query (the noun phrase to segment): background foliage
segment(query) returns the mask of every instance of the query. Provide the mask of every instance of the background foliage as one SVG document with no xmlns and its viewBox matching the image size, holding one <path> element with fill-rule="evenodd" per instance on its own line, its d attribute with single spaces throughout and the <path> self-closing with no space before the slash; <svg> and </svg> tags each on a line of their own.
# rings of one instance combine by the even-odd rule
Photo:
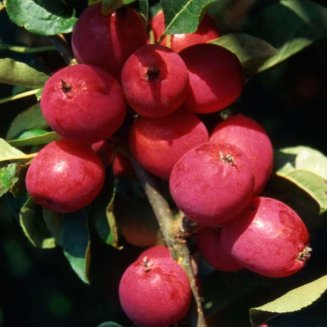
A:
<svg viewBox="0 0 327 327">
<path fill-rule="evenodd" d="M 269 326 L 317 326 L 327 324 L 326 297 L 322 295 L 327 288 L 326 237 L 327 226 L 325 222 L 327 206 L 326 191 L 326 157 L 321 153 L 327 153 L 325 130 L 327 70 L 327 9 L 322 1 L 296 0 L 268 1 L 231 1 L 161 0 L 166 15 L 167 33 L 188 32 L 195 30 L 201 15 L 208 9 L 225 35 L 213 42 L 226 47 L 237 54 L 248 75 L 247 84 L 240 99 L 232 108 L 256 119 L 265 126 L 276 150 L 276 171 L 264 193 L 285 201 L 301 214 L 311 232 L 313 255 L 305 269 L 295 276 L 285 279 L 266 279 L 245 271 L 235 274 L 213 271 L 203 262 L 199 265 L 203 282 L 204 307 L 211 326 L 242 326 L 257 325 L 269 318 Z M 14 161 L 8 165 L 8 159 L 26 158 L 41 145 L 56 138 L 55 133 L 49 131 L 36 103 L 47 76 L 66 64 L 58 51 L 58 34 L 64 33 L 68 41 L 77 17 L 87 5 L 87 1 L 68 0 L 64 1 L 6 0 L 6 10 L 0 11 L 0 164 L 0 251 L 1 269 L 0 326 L 96 326 L 104 321 L 113 320 L 125 325 L 130 324 L 118 305 L 117 288 L 119 279 L 126 266 L 142 251 L 117 238 L 109 200 L 113 194 L 101 194 L 99 202 L 85 211 L 76 213 L 74 219 L 63 219 L 34 205 L 20 190 L 26 168 L 25 160 Z M 145 18 L 155 10 L 156 1 L 103 0 L 103 10 L 107 11 L 129 3 L 140 9 Z M 116 192 L 129 192 L 139 201 L 145 201 L 122 181 Z M 94 216 L 95 224 L 90 223 L 90 214 L 98 207 L 103 211 Z M 124 245 L 124 250 L 120 251 L 106 244 Z M 212 116 L 208 115 L 204 119 L 209 122 Z M 107 323 L 100 327 L 116 325 Z"/>
</svg>

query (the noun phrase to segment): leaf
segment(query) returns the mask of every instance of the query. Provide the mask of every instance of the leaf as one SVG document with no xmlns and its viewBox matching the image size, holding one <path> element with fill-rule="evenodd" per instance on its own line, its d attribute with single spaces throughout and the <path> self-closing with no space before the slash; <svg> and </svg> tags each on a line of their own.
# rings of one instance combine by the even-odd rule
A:
<svg viewBox="0 0 327 327">
<path fill-rule="evenodd" d="M 161 0 L 161 2 L 165 18 L 165 25 L 166 27 L 165 34 L 188 33 L 195 32 L 199 24 L 200 19 L 202 14 L 207 6 L 211 3 L 215 2 L 215 0 Z"/>
<path fill-rule="evenodd" d="M 148 0 L 138 0 L 139 8 L 139 12 L 143 17 L 146 23 L 148 22 L 149 14 L 149 4 Z"/>
<path fill-rule="evenodd" d="M 9 191 L 15 184 L 18 180 L 17 173 L 17 164 L 8 164 L 7 166 L 0 168 L 0 197 Z"/>
<path fill-rule="evenodd" d="M 123 327 L 123 326 L 119 324 L 114 322 L 108 321 L 109 322 L 104 322 L 97 326 L 98 327 Z"/>
<path fill-rule="evenodd" d="M 247 34 L 237 33 L 232 34 L 224 35 L 219 38 L 210 42 L 224 47 L 232 52 L 237 56 L 246 72 L 249 74 L 256 74 L 259 68 L 267 59 L 273 57 L 277 52 L 277 50 L 264 40 L 255 37 Z"/>
<path fill-rule="evenodd" d="M 17 115 L 12 122 L 8 130 L 6 135 L 6 139 L 12 139 L 17 136 L 22 132 L 26 130 L 38 128 L 46 128 L 47 124 L 41 111 L 39 104 L 35 104 Z"/>
<path fill-rule="evenodd" d="M 90 249 L 90 239 L 88 226 L 87 217 L 84 212 L 80 211 L 65 215 L 62 221 L 60 239 L 60 243 L 63 248 L 65 257 L 66 257 L 72 268 L 81 280 L 85 283 L 89 283 L 89 274 L 90 258 L 91 254 Z"/>
<path fill-rule="evenodd" d="M 42 208 L 42 211 L 43 219 L 49 231 L 54 238 L 57 244 L 61 245 L 61 232 L 63 215 L 59 213 L 57 213 L 45 208 Z"/>
<path fill-rule="evenodd" d="M 59 135 L 52 131 L 53 132 L 47 132 L 41 135 L 30 137 L 25 138 L 21 139 L 21 138 L 9 141 L 8 143 L 13 146 L 17 147 L 21 147 L 35 145 L 40 145 L 47 144 L 55 140 L 57 140 L 61 137 Z"/>
<path fill-rule="evenodd" d="M 264 39 L 278 49 L 278 53 L 266 61 L 258 70 L 260 72 L 264 71 L 284 61 L 296 53 L 300 51 L 314 42 L 327 36 L 327 8 L 313 1 L 305 0 L 284 0 L 276 2 L 269 6 L 258 15 L 253 23 L 246 30 L 248 33 L 258 37 Z"/>
<path fill-rule="evenodd" d="M 102 0 L 102 13 L 106 15 L 107 14 L 116 10 L 125 5 L 127 5 L 136 1 L 137 0 Z"/>
<path fill-rule="evenodd" d="M 50 234 L 43 221 L 41 212 L 37 212 L 37 205 L 29 197 L 21 209 L 19 215 L 19 223 L 25 235 L 32 245 L 39 248 L 43 249 L 47 249 L 54 248 L 56 245 L 54 238 Z"/>
<path fill-rule="evenodd" d="M 13 22 L 19 26 L 23 26 L 27 30 L 33 33 L 44 35 L 53 35 L 71 32 L 77 20 L 75 13 L 64 1 L 50 0 L 6 0 L 6 9 L 9 17 Z"/>
<path fill-rule="evenodd" d="M 0 138 L 0 162 L 4 161 L 15 160 L 25 160 L 33 158 L 36 155 L 34 154 L 26 154 L 12 146 L 7 142 L 4 139 Z"/>
<path fill-rule="evenodd" d="M 311 282 L 290 291 L 285 294 L 277 299 L 262 306 L 250 309 L 250 319 L 252 326 L 259 326 L 263 322 L 273 316 L 277 314 L 286 313 L 297 311 L 310 305 L 315 301 L 321 297 L 323 293 L 325 293 L 327 289 L 327 275 L 326 275 Z"/>
<path fill-rule="evenodd" d="M 327 179 L 327 157 L 320 152 L 312 148 L 305 146 L 296 146 L 294 147 L 289 147 L 280 149 L 275 152 L 275 164 L 277 167 L 278 173 L 286 174 L 291 171 L 295 169 L 306 170 L 310 172 L 314 173 L 322 178 Z"/>
<path fill-rule="evenodd" d="M 319 205 L 321 215 L 327 211 L 327 159 L 323 154 L 316 150 L 303 146 L 298 146 L 296 147 L 291 147 L 278 150 L 275 154 L 276 175 L 286 179 L 299 187 L 312 197 Z"/>
<path fill-rule="evenodd" d="M 32 89 L 35 88 L 39 88 L 43 86 L 48 77 L 45 73 L 39 71 L 22 62 L 16 61 L 12 59 L 8 58 L 2 58 L 0 61 L 0 83 L 12 85 L 17 85 Z"/>
<path fill-rule="evenodd" d="M 98 233 L 100 237 L 105 243 L 114 247 L 118 249 L 122 249 L 118 244 L 118 232 L 117 228 L 116 219 L 113 210 L 114 210 L 115 190 L 114 190 L 111 198 L 105 210 L 105 214 L 100 211 L 95 217 L 95 226 Z"/>
</svg>

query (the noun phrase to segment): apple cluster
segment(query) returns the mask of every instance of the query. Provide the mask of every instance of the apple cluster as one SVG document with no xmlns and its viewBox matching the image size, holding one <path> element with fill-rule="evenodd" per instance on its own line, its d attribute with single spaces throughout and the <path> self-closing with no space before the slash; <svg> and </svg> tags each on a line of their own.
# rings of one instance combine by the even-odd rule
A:
<svg viewBox="0 0 327 327">
<path fill-rule="evenodd" d="M 165 28 L 163 11 L 158 12 L 151 20 L 150 27 L 156 43 L 149 42 L 147 30 L 141 16 L 132 7 L 126 6 L 104 16 L 98 3 L 87 8 L 81 15 L 72 33 L 72 48 L 78 63 L 61 69 L 52 75 L 45 84 L 41 99 L 41 110 L 48 124 L 62 138 L 43 147 L 29 166 L 26 178 L 27 191 L 37 204 L 57 212 L 65 213 L 78 210 L 90 204 L 97 196 L 104 185 L 105 167 L 121 160 L 108 142 L 126 121 L 126 113 L 134 113 L 133 121 L 128 128 L 128 148 L 134 158 L 150 173 L 167 182 L 176 207 L 199 227 L 196 236 L 197 248 L 212 267 L 226 271 L 246 269 L 268 277 L 283 277 L 293 274 L 303 267 L 310 254 L 308 231 L 297 213 L 281 201 L 261 195 L 271 175 L 273 166 L 273 148 L 267 132 L 258 122 L 242 114 L 231 115 L 226 120 L 220 120 L 210 132 L 201 117 L 206 114 L 220 112 L 235 102 L 242 92 L 245 76 L 238 58 L 231 51 L 209 42 L 221 35 L 209 15 L 204 15 L 197 32 L 162 37 Z M 185 271 L 170 257 L 167 248 L 143 253 L 123 274 L 119 288 L 119 295 L 124 312 L 139 326 L 168 326 L 182 319 L 187 312 L 191 297 L 190 287 Z"/>
</svg>

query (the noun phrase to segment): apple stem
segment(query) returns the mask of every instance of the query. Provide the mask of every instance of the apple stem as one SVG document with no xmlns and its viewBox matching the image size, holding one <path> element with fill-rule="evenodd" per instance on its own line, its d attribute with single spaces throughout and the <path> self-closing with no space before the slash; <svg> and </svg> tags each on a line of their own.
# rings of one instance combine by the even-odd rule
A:
<svg viewBox="0 0 327 327">
<path fill-rule="evenodd" d="M 72 51 L 65 38 L 63 35 L 54 35 L 56 36 L 52 36 L 51 39 L 52 43 L 57 50 L 60 54 L 64 60 L 66 64 L 71 65 L 73 65 L 77 63 L 72 52 Z"/>
<path fill-rule="evenodd" d="M 154 180 L 151 175 L 146 172 L 135 159 L 129 156 L 131 162 L 139 179 L 156 217 L 163 237 L 174 259 L 183 267 L 188 277 L 193 295 L 195 300 L 197 312 L 197 322 L 196 327 L 206 327 L 207 325 L 205 321 L 201 300 L 195 278 L 192 266 L 190 253 L 186 243 L 185 239 L 181 239 L 181 231 L 185 232 L 182 227 L 183 215 L 175 218 L 167 201 L 161 193 Z"/>
</svg>

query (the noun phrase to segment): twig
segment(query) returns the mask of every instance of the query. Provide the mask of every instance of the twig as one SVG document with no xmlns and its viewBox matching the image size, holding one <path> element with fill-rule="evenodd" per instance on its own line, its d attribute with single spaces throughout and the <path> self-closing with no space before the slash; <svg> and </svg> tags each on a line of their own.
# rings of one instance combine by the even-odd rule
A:
<svg viewBox="0 0 327 327">
<path fill-rule="evenodd" d="M 0 44 L 0 50 L 8 50 L 13 52 L 22 53 L 36 53 L 50 51 L 56 50 L 57 49 L 53 46 L 49 46 L 35 47 L 31 48 L 22 46 L 15 46 L 7 44 Z M 1 3 L 0 5 L 1 6 Z M 1 11 L 1 8 L 0 9 Z"/>
<path fill-rule="evenodd" d="M 136 173 L 144 189 L 146 195 L 152 207 L 158 222 L 165 241 L 171 253 L 177 262 L 183 267 L 187 274 L 192 292 L 197 306 L 197 327 L 205 327 L 207 326 L 205 321 L 201 301 L 192 266 L 190 253 L 185 241 L 180 235 L 183 230 L 182 227 L 182 217 L 175 218 L 166 200 L 159 190 L 154 180 L 139 164 L 135 159 L 131 160 Z"/>
<path fill-rule="evenodd" d="M 76 63 L 76 61 L 73 54 L 71 49 L 64 36 L 60 34 L 61 35 L 56 35 L 50 38 L 54 46 L 58 51 L 61 55 L 64 60 L 68 65 L 72 65 Z"/>
</svg>

